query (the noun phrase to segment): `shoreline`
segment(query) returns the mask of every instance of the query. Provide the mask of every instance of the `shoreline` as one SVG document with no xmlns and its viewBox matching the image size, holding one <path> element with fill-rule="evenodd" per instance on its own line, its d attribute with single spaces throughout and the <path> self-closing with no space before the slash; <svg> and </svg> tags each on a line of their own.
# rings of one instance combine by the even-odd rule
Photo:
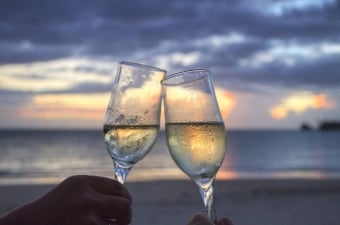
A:
<svg viewBox="0 0 340 225">
<path fill-rule="evenodd" d="M 217 172 L 216 181 L 226 181 L 253 180 L 312 180 L 316 181 L 320 180 L 340 180 L 340 172 L 333 172 L 307 171 L 280 171 L 263 173 L 261 172 L 245 172 L 225 171 L 221 170 Z M 153 170 L 151 174 L 149 170 L 141 168 L 137 168 L 138 164 L 135 169 L 130 172 L 127 181 L 129 183 L 147 182 L 170 181 L 174 181 L 189 180 L 188 176 L 177 168 Z M 75 175 L 71 173 L 67 174 L 65 174 L 58 176 L 24 176 L 20 177 L 14 176 L 0 176 L 0 186 L 40 185 L 53 185 L 59 183 L 67 177 Z M 113 172 L 110 170 L 99 173 L 97 172 L 88 172 L 83 174 L 95 176 L 100 176 L 112 178 Z M 80 175 L 84 173 L 76 173 Z"/>
<path fill-rule="evenodd" d="M 300 224 L 317 225 L 323 224 L 332 225 L 337 225 L 340 220 L 340 216 L 338 212 L 340 211 L 340 178 L 328 179 L 309 179 L 291 178 L 289 179 L 243 179 L 217 180 L 215 183 L 215 200 L 217 213 L 220 217 L 227 216 L 233 220 L 235 225 L 263 224 L 274 225 Z M 203 205 L 196 185 L 191 181 L 187 179 L 179 180 L 137 181 L 135 182 L 128 181 L 126 184 L 133 198 L 134 205 L 133 212 L 133 224 L 138 225 L 159 225 L 172 224 L 185 225 L 189 218 L 193 213 L 202 211 Z M 4 185 L 0 186 L 0 215 L 40 196 L 49 190 L 55 185 L 49 184 L 44 184 L 34 185 Z"/>
</svg>

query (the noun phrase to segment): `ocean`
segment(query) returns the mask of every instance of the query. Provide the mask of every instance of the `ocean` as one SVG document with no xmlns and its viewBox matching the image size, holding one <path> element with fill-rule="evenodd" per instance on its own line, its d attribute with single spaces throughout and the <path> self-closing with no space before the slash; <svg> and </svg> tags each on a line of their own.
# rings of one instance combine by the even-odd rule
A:
<svg viewBox="0 0 340 225">
<path fill-rule="evenodd" d="M 340 131 L 330 131 L 241 131 L 232 130 L 227 132 L 228 143 L 226 156 L 222 166 L 217 175 L 217 179 L 288 178 L 321 179 L 340 177 Z M 113 164 L 104 144 L 102 131 L 93 130 L 0 130 L 0 185 L 23 184 L 35 184 L 56 183 L 71 175 L 84 174 L 113 177 Z M 141 161 L 134 166 L 130 172 L 127 181 L 140 181 L 170 179 L 188 179 L 172 160 L 166 145 L 165 134 L 161 131 L 151 152 Z"/>
</svg>

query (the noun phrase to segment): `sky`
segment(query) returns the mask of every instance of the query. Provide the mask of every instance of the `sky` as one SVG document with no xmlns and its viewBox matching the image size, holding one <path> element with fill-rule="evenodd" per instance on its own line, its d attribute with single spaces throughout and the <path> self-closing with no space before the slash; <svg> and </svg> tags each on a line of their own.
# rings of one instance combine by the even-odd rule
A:
<svg viewBox="0 0 340 225">
<path fill-rule="evenodd" d="M 298 129 L 303 121 L 316 127 L 322 120 L 340 120 L 340 0 L 260 0 L 256 1 L 244 0 L 176 0 L 168 1 L 146 0 L 142 1 L 82 0 L 0 0 L 0 128 L 62 128 L 101 129 L 118 62 L 129 61 L 150 65 L 167 70 L 168 74 L 195 68 L 204 68 L 211 71 L 220 107 L 227 129 Z"/>
</svg>

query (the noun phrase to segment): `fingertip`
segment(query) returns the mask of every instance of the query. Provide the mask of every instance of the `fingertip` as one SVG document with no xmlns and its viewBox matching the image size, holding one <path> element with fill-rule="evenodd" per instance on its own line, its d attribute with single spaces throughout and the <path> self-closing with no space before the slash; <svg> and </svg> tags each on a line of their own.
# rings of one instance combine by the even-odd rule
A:
<svg viewBox="0 0 340 225">
<path fill-rule="evenodd" d="M 219 220 L 217 224 L 218 225 L 233 225 L 230 219 L 228 218 L 223 218 Z"/>
<path fill-rule="evenodd" d="M 126 212 L 125 216 L 122 216 L 119 220 L 119 224 L 122 225 L 126 225 L 131 224 L 132 220 L 132 207 L 130 206 L 128 210 Z"/>
<path fill-rule="evenodd" d="M 130 202 L 131 204 L 133 201 L 133 200 L 132 196 L 129 191 L 125 186 L 122 186 L 121 192 L 123 196 L 127 198 Z"/>
<path fill-rule="evenodd" d="M 106 177 L 92 176 L 88 176 L 88 179 L 93 189 L 103 194 L 114 195 L 122 196 L 123 197 L 127 198 L 131 203 L 132 201 L 132 197 L 127 188 L 116 180 Z"/>
<path fill-rule="evenodd" d="M 106 201 L 102 208 L 103 210 L 103 214 L 107 217 L 112 217 L 118 221 L 120 225 L 130 224 L 130 223 L 132 219 L 132 205 L 130 201 L 127 198 L 119 196 L 109 196 L 111 197 L 106 197 Z"/>
<path fill-rule="evenodd" d="M 193 217 L 198 218 L 207 218 L 207 216 L 201 213 L 194 213 Z"/>
<path fill-rule="evenodd" d="M 188 224 L 189 225 L 200 225 L 213 224 L 207 216 L 202 214 L 203 213 L 194 213 L 191 218 Z"/>
</svg>

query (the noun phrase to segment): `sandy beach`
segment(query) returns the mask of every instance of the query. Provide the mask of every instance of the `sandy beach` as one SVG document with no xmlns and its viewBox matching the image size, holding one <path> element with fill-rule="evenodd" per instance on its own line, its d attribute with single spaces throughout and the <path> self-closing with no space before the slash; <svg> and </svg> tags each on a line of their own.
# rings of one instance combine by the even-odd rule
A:
<svg viewBox="0 0 340 225">
<path fill-rule="evenodd" d="M 238 180 L 232 180 L 216 181 L 215 186 L 215 200 L 218 217 L 227 216 L 232 219 L 235 225 L 340 225 L 340 179 L 240 179 Z M 185 225 L 192 213 L 202 211 L 203 206 L 196 186 L 190 180 L 166 180 L 162 181 L 136 182 L 128 182 L 127 185 L 134 199 L 133 225 L 167 225 L 172 224 Z M 51 189 L 54 185 L 17 185 L 13 186 L 0 186 L 0 215 L 16 207 L 41 195 Z"/>
</svg>

